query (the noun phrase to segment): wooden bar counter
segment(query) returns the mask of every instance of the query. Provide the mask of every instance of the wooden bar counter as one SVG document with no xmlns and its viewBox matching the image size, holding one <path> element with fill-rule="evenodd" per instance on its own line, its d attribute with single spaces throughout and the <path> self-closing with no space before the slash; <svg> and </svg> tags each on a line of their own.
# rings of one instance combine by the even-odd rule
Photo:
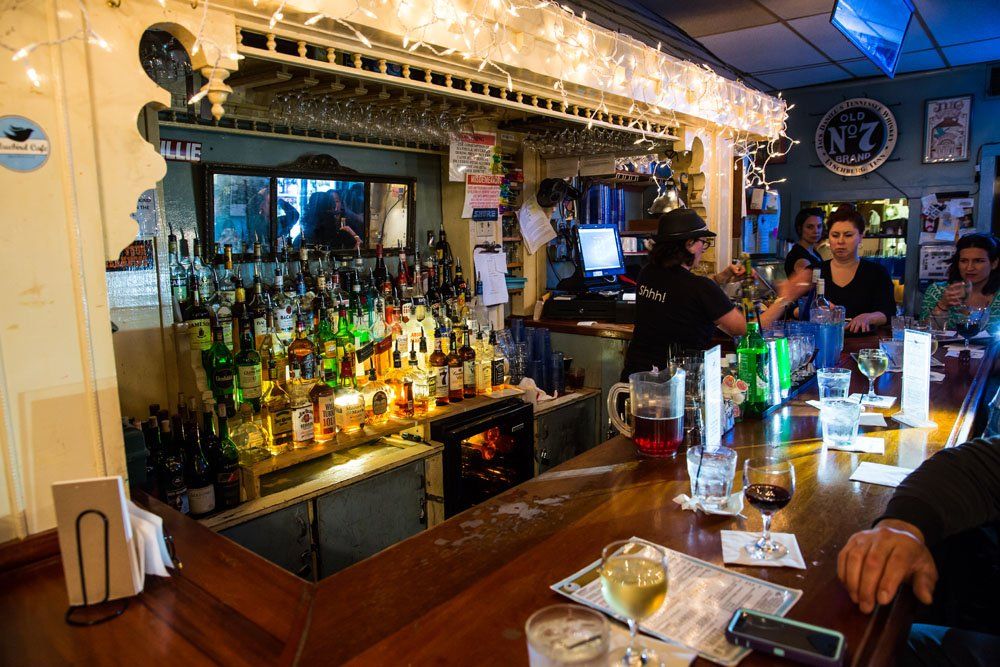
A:
<svg viewBox="0 0 1000 667">
<path fill-rule="evenodd" d="M 166 517 L 185 568 L 168 580 L 149 578 L 146 590 L 119 619 L 94 628 L 69 628 L 62 621 L 66 600 L 58 554 L 11 561 L 11 546 L 0 553 L 0 609 L 6 622 L 0 664 L 112 664 L 140 657 L 146 665 L 170 662 L 238 664 L 473 665 L 527 665 L 523 622 L 538 608 L 564 600 L 547 587 L 598 558 L 603 545 L 635 534 L 715 564 L 721 564 L 720 529 L 760 530 L 760 514 L 748 506 L 745 519 L 702 515 L 680 510 L 670 499 L 690 489 L 683 455 L 670 460 L 639 459 L 630 440 L 618 436 L 543 475 L 315 584 L 301 581 L 153 500 L 153 509 Z M 804 595 L 790 611 L 789 617 L 839 630 L 847 636 L 850 665 L 888 664 L 916 604 L 906 588 L 895 602 L 867 616 L 857 610 L 836 578 L 836 556 L 852 532 L 868 527 L 883 509 L 893 489 L 848 481 L 848 477 L 861 460 L 913 468 L 936 451 L 967 440 L 996 352 L 996 346 L 966 366 L 940 352 L 947 380 L 931 384 L 931 415 L 937 429 L 901 429 L 889 419 L 887 428 L 863 428 L 867 434 L 885 438 L 886 454 L 876 457 L 821 449 L 817 411 L 803 402 L 816 394 L 808 391 L 763 421 L 741 423 L 724 438 L 743 457 L 767 454 L 790 458 L 796 466 L 797 487 L 791 504 L 775 517 L 774 530 L 795 533 L 808 569 L 730 567 L 735 571 L 802 590 Z M 876 385 L 880 393 L 899 396 L 899 374 L 886 374 Z M 752 654 L 743 665 L 773 664 L 773 660 Z M 856 371 L 851 389 L 863 391 L 867 381 Z"/>
</svg>

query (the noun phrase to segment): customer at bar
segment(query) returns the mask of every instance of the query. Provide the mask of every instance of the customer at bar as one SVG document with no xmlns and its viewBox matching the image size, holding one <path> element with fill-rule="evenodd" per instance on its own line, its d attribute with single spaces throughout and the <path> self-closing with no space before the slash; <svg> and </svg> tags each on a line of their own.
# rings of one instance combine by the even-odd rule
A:
<svg viewBox="0 0 1000 667">
<path fill-rule="evenodd" d="M 846 317 L 851 320 L 846 326 L 847 331 L 855 333 L 869 332 L 875 328 L 889 323 L 896 312 L 892 281 L 887 271 L 879 264 L 860 258 L 859 253 L 865 226 L 864 220 L 852 206 L 841 206 L 828 218 L 829 241 L 832 257 L 821 265 L 821 276 L 825 282 L 825 296 L 832 304 L 846 307 Z"/>
<path fill-rule="evenodd" d="M 709 348 L 717 327 L 730 337 L 746 334 L 747 321 L 720 286 L 740 280 L 745 274 L 745 269 L 735 263 L 710 279 L 692 272 L 705 250 L 711 247 L 716 234 L 709 230 L 704 220 L 690 209 L 675 209 L 661 216 L 649 261 L 640 272 L 637 283 L 636 320 L 622 375 L 623 382 L 633 373 L 666 367 L 672 351 L 687 349 L 703 350 Z M 759 315 L 762 328 L 780 318 L 789 304 L 809 289 L 808 273 L 803 271 L 793 279 L 781 284 L 778 289 L 778 297 L 770 307 Z"/>
<path fill-rule="evenodd" d="M 838 556 L 838 575 L 852 599 L 866 613 L 893 600 L 901 583 L 908 583 L 919 601 L 931 607 L 922 610 L 918 622 L 912 625 L 905 654 L 899 657 L 898 665 L 1000 665 L 1000 616 L 995 609 L 1000 594 L 1000 438 L 978 439 L 941 451 L 923 463 L 901 483 L 872 529 L 853 534 Z"/>
<path fill-rule="evenodd" d="M 963 305 L 990 308 L 988 327 L 992 330 L 1000 329 L 1000 298 L 996 298 L 1000 287 L 1000 243 L 993 235 L 976 233 L 964 236 L 958 242 L 950 264 L 947 281 L 931 283 L 924 294 L 921 311 L 921 319 L 933 316 L 948 316 L 948 325 L 954 325 L 958 318 L 958 308 Z M 971 293 L 966 296 L 966 280 L 972 285 Z"/>
<path fill-rule="evenodd" d="M 784 267 L 786 276 L 791 276 L 797 271 L 804 269 L 819 269 L 824 261 L 815 248 L 822 238 L 823 230 L 824 213 L 821 208 L 815 207 L 801 209 L 796 216 L 793 225 L 799 239 L 786 254 Z"/>
</svg>

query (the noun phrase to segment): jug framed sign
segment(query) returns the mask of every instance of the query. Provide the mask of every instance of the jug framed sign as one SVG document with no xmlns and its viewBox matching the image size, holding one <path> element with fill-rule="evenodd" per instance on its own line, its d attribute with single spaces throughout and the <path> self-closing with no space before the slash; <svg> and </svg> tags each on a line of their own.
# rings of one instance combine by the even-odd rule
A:
<svg viewBox="0 0 1000 667">
<path fill-rule="evenodd" d="M 835 105 L 821 119 L 816 130 L 814 142 L 816 152 L 823 166 L 833 173 L 846 177 L 863 175 L 874 171 L 889 158 L 897 142 L 898 132 L 896 120 L 890 109 L 879 101 L 868 98 L 852 98 Z"/>
</svg>

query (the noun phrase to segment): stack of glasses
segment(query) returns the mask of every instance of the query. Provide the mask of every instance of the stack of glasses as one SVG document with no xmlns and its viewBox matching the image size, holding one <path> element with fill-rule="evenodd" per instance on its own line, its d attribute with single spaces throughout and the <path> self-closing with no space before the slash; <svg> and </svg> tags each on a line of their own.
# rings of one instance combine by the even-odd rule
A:
<svg viewBox="0 0 1000 667">
<path fill-rule="evenodd" d="M 552 351 L 551 334 L 547 328 L 525 327 L 521 319 L 511 318 L 510 327 L 514 348 L 513 355 L 509 357 L 511 364 L 511 383 L 516 384 L 523 377 L 529 377 L 534 381 L 537 387 L 550 394 L 565 393 L 565 361 L 563 352 Z"/>
</svg>

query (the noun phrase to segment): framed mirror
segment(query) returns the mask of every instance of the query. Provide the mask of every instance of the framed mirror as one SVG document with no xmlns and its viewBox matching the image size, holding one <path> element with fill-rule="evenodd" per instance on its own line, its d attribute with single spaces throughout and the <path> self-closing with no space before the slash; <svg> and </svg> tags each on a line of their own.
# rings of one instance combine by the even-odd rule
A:
<svg viewBox="0 0 1000 667">
<path fill-rule="evenodd" d="M 358 247 L 365 256 L 373 255 L 379 241 L 386 248 L 406 247 L 412 253 L 415 231 L 415 178 L 360 173 L 342 165 L 331 155 L 306 154 L 294 162 L 274 167 L 261 167 L 203 162 L 204 206 L 202 237 L 218 244 L 231 244 L 235 255 L 251 254 L 254 241 L 260 241 L 265 256 L 273 256 L 279 237 L 290 241 L 292 247 L 320 248 L 339 254 L 353 254 Z"/>
</svg>

